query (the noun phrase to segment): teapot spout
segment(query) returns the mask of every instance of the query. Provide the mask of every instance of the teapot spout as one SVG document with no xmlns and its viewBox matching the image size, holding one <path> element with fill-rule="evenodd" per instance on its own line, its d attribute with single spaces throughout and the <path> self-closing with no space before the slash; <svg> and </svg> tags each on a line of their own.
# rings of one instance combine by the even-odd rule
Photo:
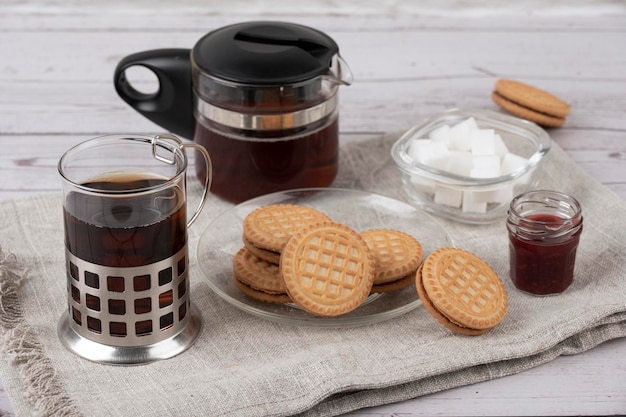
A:
<svg viewBox="0 0 626 417">
<path fill-rule="evenodd" d="M 328 74 L 323 77 L 328 81 L 337 85 L 343 85 L 348 86 L 352 84 L 353 80 L 353 75 L 346 61 L 338 53 L 333 57 L 333 61 L 328 73 Z"/>
</svg>

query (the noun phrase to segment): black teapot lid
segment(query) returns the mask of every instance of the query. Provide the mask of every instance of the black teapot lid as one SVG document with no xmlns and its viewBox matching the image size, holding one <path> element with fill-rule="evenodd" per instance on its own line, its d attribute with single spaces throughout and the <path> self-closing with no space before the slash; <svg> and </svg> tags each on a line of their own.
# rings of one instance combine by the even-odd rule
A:
<svg viewBox="0 0 626 417">
<path fill-rule="evenodd" d="M 264 85 L 281 85 L 302 82 L 326 73 L 331 66 L 333 57 L 338 53 L 338 47 L 334 40 L 322 32 L 302 25 L 283 22 L 268 22 L 261 21 L 235 24 L 212 31 L 199 40 L 192 50 L 192 58 L 195 66 L 208 75 L 228 81 L 245 84 Z"/>
</svg>

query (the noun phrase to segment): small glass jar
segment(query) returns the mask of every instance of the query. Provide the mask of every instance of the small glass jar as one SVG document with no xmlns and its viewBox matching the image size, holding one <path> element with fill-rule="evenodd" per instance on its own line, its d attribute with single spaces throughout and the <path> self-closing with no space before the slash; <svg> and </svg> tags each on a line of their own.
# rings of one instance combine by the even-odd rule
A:
<svg viewBox="0 0 626 417">
<path fill-rule="evenodd" d="M 509 240 L 510 262 L 510 278 L 519 290 L 535 295 L 551 295 L 561 293 L 570 286 L 573 281 L 576 253 L 583 226 L 583 218 L 580 204 L 576 199 L 568 195 L 554 191 L 538 190 L 520 194 L 512 200 L 508 212 L 507 225 Z"/>
</svg>

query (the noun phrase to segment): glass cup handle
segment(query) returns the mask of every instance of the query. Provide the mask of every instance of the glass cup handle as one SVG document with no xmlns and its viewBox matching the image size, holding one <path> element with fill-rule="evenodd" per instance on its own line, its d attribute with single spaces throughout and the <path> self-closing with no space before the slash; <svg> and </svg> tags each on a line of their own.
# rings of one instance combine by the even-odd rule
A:
<svg viewBox="0 0 626 417">
<path fill-rule="evenodd" d="M 158 153 L 158 144 L 160 140 L 170 140 L 174 141 L 182 152 L 186 154 L 186 148 L 192 148 L 201 153 L 205 161 L 206 173 L 204 188 L 201 200 L 193 215 L 187 224 L 187 228 L 196 220 L 205 205 L 212 182 L 212 164 L 210 156 L 203 146 L 195 143 L 184 143 L 176 136 L 169 134 L 160 134 L 151 139 L 153 156 L 160 161 L 172 165 L 176 163 L 174 159 L 168 159 Z"/>
<path fill-rule="evenodd" d="M 203 156 L 205 163 L 206 169 L 206 173 L 204 187 L 202 196 L 201 200 L 192 217 L 188 220 L 187 227 L 188 227 L 196 220 L 203 208 L 206 202 L 211 185 L 212 181 L 212 164 L 210 156 L 207 150 L 201 145 L 194 143 L 186 143 L 180 145 L 181 150 L 185 153 L 187 148 L 192 148 L 199 152 Z"/>
</svg>

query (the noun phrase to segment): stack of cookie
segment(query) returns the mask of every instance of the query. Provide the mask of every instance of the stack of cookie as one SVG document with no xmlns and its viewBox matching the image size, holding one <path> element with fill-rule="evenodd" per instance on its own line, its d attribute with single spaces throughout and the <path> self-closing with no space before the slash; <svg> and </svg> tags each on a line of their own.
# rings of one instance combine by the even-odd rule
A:
<svg viewBox="0 0 626 417">
<path fill-rule="evenodd" d="M 252 297 L 266 302 L 281 303 L 290 301 L 279 267 L 281 253 L 292 235 L 299 229 L 309 225 L 331 220 L 328 216 L 316 210 L 304 206 L 287 204 L 275 204 L 258 208 L 249 214 L 243 221 L 243 239 L 244 246 L 235 256 L 233 262 L 234 281 L 243 292 Z"/>
<path fill-rule="evenodd" d="M 293 302 L 313 315 L 332 317 L 344 314 L 355 309 L 373 292 L 386 292 L 399 290 L 413 283 L 416 270 L 421 262 L 423 254 L 421 245 L 414 237 L 399 231 L 383 229 L 359 233 L 347 226 L 333 221 L 326 215 L 310 207 L 286 204 L 275 204 L 258 208 L 245 218 L 243 224 L 243 238 L 244 246 L 233 259 L 234 281 L 245 294 L 260 300 L 277 303 Z"/>
</svg>

